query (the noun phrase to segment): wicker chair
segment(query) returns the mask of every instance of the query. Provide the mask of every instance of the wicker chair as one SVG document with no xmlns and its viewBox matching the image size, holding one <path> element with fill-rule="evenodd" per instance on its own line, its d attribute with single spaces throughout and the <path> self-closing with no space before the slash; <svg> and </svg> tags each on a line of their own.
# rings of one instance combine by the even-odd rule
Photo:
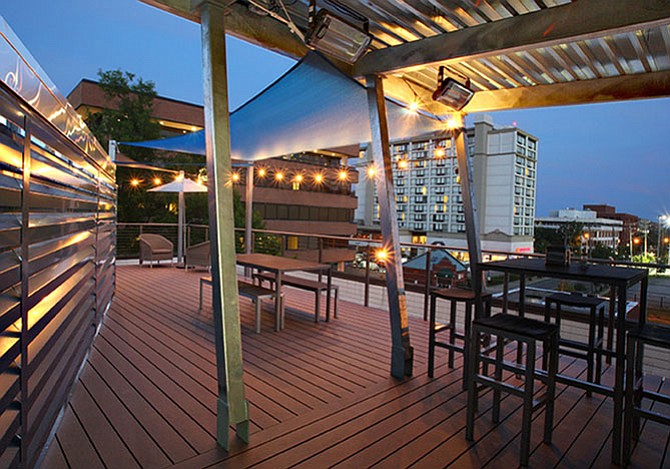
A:
<svg viewBox="0 0 670 469">
<path fill-rule="evenodd" d="M 186 249 L 185 256 L 185 268 L 194 267 L 198 267 L 211 268 L 211 259 L 210 242 L 208 241 L 207 241 L 193 245 Z"/>
<path fill-rule="evenodd" d="M 160 262 L 160 260 L 170 260 L 171 264 L 173 263 L 173 243 L 161 235 L 153 234 L 143 234 L 139 236 L 140 250 L 140 265 L 145 261 L 149 262 L 150 267 L 152 267 L 154 261 Z"/>
</svg>

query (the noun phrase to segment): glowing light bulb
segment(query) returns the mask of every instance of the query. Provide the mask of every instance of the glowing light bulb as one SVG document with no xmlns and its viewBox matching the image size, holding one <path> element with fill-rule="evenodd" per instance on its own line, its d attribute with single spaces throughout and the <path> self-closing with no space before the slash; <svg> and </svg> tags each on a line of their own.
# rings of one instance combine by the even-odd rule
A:
<svg viewBox="0 0 670 469">
<path fill-rule="evenodd" d="M 284 174 L 281 172 L 277 172 L 275 175 L 275 179 L 278 181 L 280 181 L 284 179 Z"/>
<path fill-rule="evenodd" d="M 265 168 L 260 168 L 258 171 L 258 176 L 262 178 L 266 176 L 267 173 Z"/>
<path fill-rule="evenodd" d="M 346 181 L 348 178 L 348 172 L 345 170 L 340 170 L 338 174 L 338 179 L 341 181 Z"/>
<path fill-rule="evenodd" d="M 415 113 L 418 111 L 419 107 L 419 106 L 418 102 L 414 101 L 413 101 L 409 103 L 408 108 L 410 112 Z"/>
<path fill-rule="evenodd" d="M 383 263 L 387 261 L 389 257 L 389 253 L 387 249 L 385 248 L 379 248 L 375 253 L 375 258 L 378 263 Z"/>
<path fill-rule="evenodd" d="M 140 184 L 140 180 L 135 178 L 134 178 L 130 180 L 130 185 L 134 187 L 138 187 Z"/>
<path fill-rule="evenodd" d="M 153 180 L 153 184 L 155 185 L 159 185 L 163 182 L 162 181 L 159 177 L 155 177 Z"/>
<path fill-rule="evenodd" d="M 232 181 L 235 182 L 239 182 L 240 178 L 240 174 L 236 172 L 233 172 L 231 176 Z"/>
<path fill-rule="evenodd" d="M 303 181 L 303 177 L 304 178 L 302 174 L 298 174 L 294 176 L 294 181 L 299 183 Z"/>
<path fill-rule="evenodd" d="M 445 155 L 445 150 L 442 148 L 437 148 L 435 151 L 435 157 L 438 158 L 443 158 Z"/>
<path fill-rule="evenodd" d="M 323 183 L 324 179 L 324 177 L 322 173 L 317 173 L 314 177 L 314 181 L 319 184 Z"/>
<path fill-rule="evenodd" d="M 408 169 L 409 165 L 408 161 L 404 159 L 398 161 L 398 168 L 401 169 Z"/>
<path fill-rule="evenodd" d="M 451 118 L 450 118 L 446 121 L 446 125 L 447 129 L 452 130 L 458 129 L 461 125 L 459 119 Z"/>
<path fill-rule="evenodd" d="M 375 166 L 369 166 L 367 170 L 367 175 L 369 179 L 373 179 L 375 178 L 377 174 L 377 170 Z"/>
</svg>

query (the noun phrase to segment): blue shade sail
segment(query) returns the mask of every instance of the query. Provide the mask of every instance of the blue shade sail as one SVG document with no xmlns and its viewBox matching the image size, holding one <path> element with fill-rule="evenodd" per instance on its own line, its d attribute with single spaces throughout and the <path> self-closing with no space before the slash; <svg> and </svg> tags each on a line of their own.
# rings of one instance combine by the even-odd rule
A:
<svg viewBox="0 0 670 469">
<path fill-rule="evenodd" d="M 311 52 L 267 88 L 236 110 L 231 115 L 231 134 L 232 158 L 240 160 L 255 161 L 303 151 L 321 150 L 369 142 L 371 138 L 369 109 L 365 87 L 345 75 L 319 54 Z M 390 139 L 406 138 L 444 129 L 444 124 L 439 120 L 409 111 L 395 102 L 387 101 Z M 205 155 L 204 130 L 176 137 L 142 142 L 119 142 L 124 144 L 163 150 Z"/>
</svg>

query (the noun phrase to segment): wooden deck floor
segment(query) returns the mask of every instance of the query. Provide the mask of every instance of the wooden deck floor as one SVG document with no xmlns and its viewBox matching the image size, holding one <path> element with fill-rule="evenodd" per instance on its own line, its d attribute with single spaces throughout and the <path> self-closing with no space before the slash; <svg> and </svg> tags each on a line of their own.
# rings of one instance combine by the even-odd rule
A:
<svg viewBox="0 0 670 469">
<path fill-rule="evenodd" d="M 253 333 L 253 310 L 248 300 L 240 299 L 247 400 L 250 404 L 251 442 L 246 447 L 236 442 L 228 455 L 215 445 L 216 372 L 210 307 L 199 315 L 197 309 L 198 280 L 202 273 L 174 269 L 119 266 L 116 297 L 45 458 L 43 468 L 161 468 L 165 467 L 196 468 L 215 466 L 238 467 L 441 467 L 517 467 L 521 401 L 513 397 L 502 400 L 503 421 L 497 426 L 490 424 L 489 395 L 482 396 L 475 444 L 468 444 L 464 437 L 466 395 L 461 390 L 461 361 L 455 370 L 447 369 L 444 352 L 439 350 L 435 379 L 426 377 L 427 327 L 422 320 L 410 320 L 412 341 L 415 351 L 414 377 L 401 382 L 390 378 L 390 343 L 387 313 L 341 301 L 338 319 L 316 325 L 311 316 L 295 311 L 312 309 L 313 295 L 289 290 L 285 331 L 274 333 L 270 306 L 265 308 L 262 334 Z M 531 465 L 537 467 L 609 467 L 612 412 L 612 401 L 599 396 L 588 398 L 578 389 L 559 386 L 552 446 L 541 444 L 543 413 L 538 414 L 533 434 Z M 668 467 L 668 430 L 662 426 L 648 422 L 634 456 L 634 467 Z M 584 373 L 583 362 L 564 359 L 561 367 L 573 376 Z M 611 379 L 612 369 L 606 369 L 604 379 Z"/>
</svg>

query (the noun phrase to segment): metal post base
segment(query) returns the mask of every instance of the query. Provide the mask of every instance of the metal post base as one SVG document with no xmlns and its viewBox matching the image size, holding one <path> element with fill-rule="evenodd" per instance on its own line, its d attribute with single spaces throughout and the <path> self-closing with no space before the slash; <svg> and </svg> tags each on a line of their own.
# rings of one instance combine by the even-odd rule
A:
<svg viewBox="0 0 670 469">
<path fill-rule="evenodd" d="M 220 416 L 217 420 L 217 443 L 228 452 L 230 449 L 230 421 L 227 401 L 220 396 L 217 400 L 217 414 Z M 246 444 L 248 444 L 249 440 L 248 401 L 244 400 L 246 419 L 236 424 L 236 434 L 239 439 Z"/>
</svg>

